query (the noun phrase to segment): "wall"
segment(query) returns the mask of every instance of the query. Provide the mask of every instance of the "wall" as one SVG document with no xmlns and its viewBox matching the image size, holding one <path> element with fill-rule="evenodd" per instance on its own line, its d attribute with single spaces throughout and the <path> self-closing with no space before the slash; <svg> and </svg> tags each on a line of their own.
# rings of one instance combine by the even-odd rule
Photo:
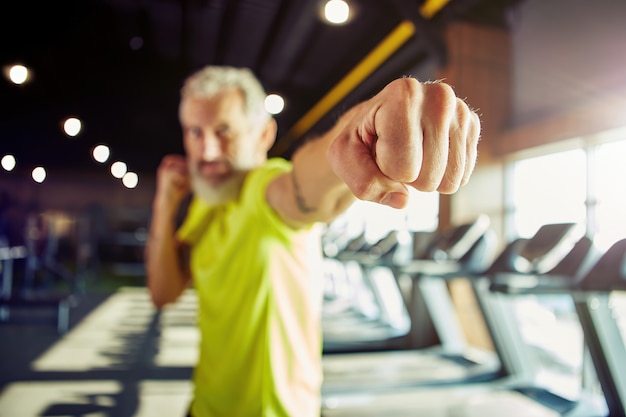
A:
<svg viewBox="0 0 626 417">
<path fill-rule="evenodd" d="M 502 239 L 505 224 L 503 159 L 518 151 L 626 126 L 626 55 L 626 2 L 610 0 L 585 1 L 581 0 L 527 0 L 511 17 L 511 26 L 506 30 L 461 24 L 453 25 L 446 35 L 449 49 L 449 65 L 441 74 L 457 88 L 457 94 L 468 97 L 468 102 L 482 111 L 483 139 L 480 146 L 479 162 L 471 182 L 452 197 L 444 197 L 446 211 L 442 213 L 443 224 L 458 224 L 482 213 L 488 214 Z M 465 317 L 468 334 L 473 334 L 472 301 L 465 288 L 452 288 L 458 307 Z M 475 337 L 474 342 L 481 345 L 488 341 Z"/>
<path fill-rule="evenodd" d="M 49 172 L 46 180 L 40 184 L 33 181 L 27 172 L 0 172 L 0 192 L 3 198 L 0 207 L 0 223 L 10 245 L 20 245 L 32 243 L 42 250 L 65 249 L 64 253 L 54 253 L 65 261 L 90 257 L 99 250 L 102 263 L 131 258 L 135 261 L 141 257 L 141 245 L 148 226 L 152 199 L 154 192 L 154 178 L 147 175 L 140 175 L 140 181 L 136 189 L 128 189 L 118 180 L 109 175 L 95 175 L 88 172 Z"/>
<path fill-rule="evenodd" d="M 109 175 L 100 175 L 88 172 L 49 172 L 45 181 L 40 184 L 33 181 L 28 172 L 18 171 L 6 172 L 0 171 L 0 191 L 7 193 L 17 203 L 21 205 L 33 205 L 38 207 L 42 210 L 63 210 L 73 212 L 79 211 L 89 206 L 98 205 L 107 208 L 123 207 L 134 208 L 149 208 L 154 191 L 154 176 L 146 175 L 141 175 L 139 185 L 133 189 L 128 189 L 118 180 Z"/>
<path fill-rule="evenodd" d="M 440 214 L 443 228 L 471 220 L 481 214 L 488 214 L 495 229 L 501 233 L 503 226 L 502 202 L 503 198 L 503 178 L 502 165 L 494 151 L 501 133 L 507 126 L 510 114 L 511 56 L 511 47 L 509 31 L 505 28 L 482 26 L 465 23 L 459 23 L 451 26 L 445 35 L 448 48 L 448 65 L 438 75 L 454 86 L 457 95 L 464 98 L 481 115 L 481 139 L 477 166 L 470 183 L 453 196 L 442 196 L 442 207 L 446 208 Z"/>
<path fill-rule="evenodd" d="M 478 161 L 475 171 L 469 183 L 454 195 L 441 197 L 440 228 L 444 229 L 473 220 L 478 216 L 484 214 L 489 216 L 493 228 L 498 235 L 502 237 L 504 219 L 503 210 L 503 166 L 494 151 L 502 131 L 506 129 L 510 115 L 511 55 L 510 33 L 506 28 L 482 26 L 466 23 L 459 23 L 451 26 L 446 33 L 446 41 L 448 49 L 448 65 L 437 75 L 453 86 L 458 96 L 463 97 L 481 116 L 481 138 Z M 480 309 L 467 280 L 457 279 L 449 282 L 450 292 L 467 341 L 471 346 L 492 350 L 493 346 Z M 499 247 L 503 247 L 501 237 Z"/>
<path fill-rule="evenodd" d="M 626 24 L 626 2 L 613 0 L 526 0 L 514 16 L 511 27 L 512 57 L 512 82 L 511 127 L 525 126 L 549 118 L 566 110 L 589 104 L 590 98 L 607 94 L 616 97 L 622 96 L 626 88 L 626 42 Z"/>
<path fill-rule="evenodd" d="M 483 123 L 483 132 L 478 166 L 470 184 L 447 202 L 449 209 L 442 219 L 446 224 L 462 222 L 481 212 L 489 214 L 498 230 L 504 229 L 502 158 L 521 150 L 607 131 L 626 125 L 626 45 L 626 2 L 610 0 L 587 1 L 583 0 L 527 0 L 513 11 L 506 30 L 460 23 L 452 26 L 446 35 L 449 52 L 449 66 L 440 73 L 454 84 L 458 94 L 468 98 L 468 102 L 479 109 Z"/>
</svg>

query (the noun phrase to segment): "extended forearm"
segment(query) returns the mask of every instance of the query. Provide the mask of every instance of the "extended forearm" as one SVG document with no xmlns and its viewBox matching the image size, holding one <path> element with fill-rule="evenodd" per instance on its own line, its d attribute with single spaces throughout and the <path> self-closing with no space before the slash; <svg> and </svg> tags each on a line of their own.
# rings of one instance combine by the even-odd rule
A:
<svg viewBox="0 0 626 417">
<path fill-rule="evenodd" d="M 300 211 L 305 214 L 309 212 L 316 220 L 329 221 L 347 209 L 354 202 L 355 197 L 342 179 L 338 177 L 332 169 L 328 161 L 328 150 L 330 145 L 342 131 L 346 119 L 351 118 L 354 109 L 341 117 L 334 127 L 319 137 L 312 139 L 305 144 L 294 154 L 293 161 L 292 183 L 296 202 Z"/>
<path fill-rule="evenodd" d="M 323 138 L 319 138 L 303 146 L 293 158 L 294 165 L 290 180 L 292 184 L 295 202 L 300 213 L 304 216 L 308 216 L 317 221 L 329 221 L 341 213 L 354 201 L 354 197 L 344 183 L 332 172 L 326 160 L 326 153 L 327 145 Z"/>
</svg>

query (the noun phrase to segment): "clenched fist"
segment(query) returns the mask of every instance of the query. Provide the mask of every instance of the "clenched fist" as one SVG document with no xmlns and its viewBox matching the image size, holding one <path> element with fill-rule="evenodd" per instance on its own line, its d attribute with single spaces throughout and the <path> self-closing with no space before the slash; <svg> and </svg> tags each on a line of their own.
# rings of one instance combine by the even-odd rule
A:
<svg viewBox="0 0 626 417">
<path fill-rule="evenodd" d="M 422 83 L 412 78 L 401 78 L 393 81 L 371 99 L 356 106 L 341 118 L 336 129 L 337 135 L 327 150 L 329 162 L 336 175 L 342 179 L 357 198 L 401 208 L 407 204 L 409 186 L 421 191 L 437 191 L 443 193 L 453 193 L 468 181 L 475 165 L 480 132 L 480 119 L 464 101 L 457 97 L 451 87 L 444 83 Z"/>
</svg>

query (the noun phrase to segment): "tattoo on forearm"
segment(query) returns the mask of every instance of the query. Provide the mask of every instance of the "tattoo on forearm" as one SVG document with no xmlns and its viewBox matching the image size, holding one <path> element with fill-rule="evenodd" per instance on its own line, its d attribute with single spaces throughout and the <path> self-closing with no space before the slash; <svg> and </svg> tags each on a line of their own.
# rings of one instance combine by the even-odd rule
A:
<svg viewBox="0 0 626 417">
<path fill-rule="evenodd" d="M 316 211 L 316 207 L 311 207 L 306 204 L 300 190 L 296 177 L 294 168 L 291 171 L 291 176 L 293 185 L 296 204 L 299 210 L 303 213 L 311 213 Z"/>
</svg>

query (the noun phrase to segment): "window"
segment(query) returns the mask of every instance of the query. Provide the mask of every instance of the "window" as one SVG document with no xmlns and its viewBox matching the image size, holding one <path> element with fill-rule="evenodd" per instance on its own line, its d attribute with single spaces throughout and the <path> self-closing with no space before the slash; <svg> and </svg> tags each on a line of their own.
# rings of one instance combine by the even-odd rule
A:
<svg viewBox="0 0 626 417">
<path fill-rule="evenodd" d="M 626 214 L 626 193 L 624 189 L 624 182 L 626 178 L 626 162 L 624 158 L 626 154 L 626 140 L 598 146 L 593 154 L 592 165 L 595 170 L 595 175 L 593 179 L 593 190 L 595 194 L 590 202 L 590 206 L 594 205 L 595 215 L 593 219 L 596 226 L 595 235 L 596 244 L 606 250 L 613 242 L 626 237 L 626 222 L 624 218 Z"/>
<path fill-rule="evenodd" d="M 364 232 L 369 243 L 375 243 L 393 230 L 404 231 L 432 231 L 437 230 L 439 206 L 439 194 L 435 192 L 425 193 L 409 188 L 410 199 L 407 208 L 400 210 L 370 202 L 358 200 L 329 227 L 334 228 L 339 228 L 349 235 L 354 236 Z"/>
<path fill-rule="evenodd" d="M 586 178 L 586 159 L 585 152 L 581 149 L 575 149 L 521 160 L 514 163 L 512 181 L 508 181 L 511 187 L 513 202 L 515 235 L 529 238 L 543 224 L 565 222 L 585 222 Z"/>
<path fill-rule="evenodd" d="M 505 235 L 511 237 L 531 237 L 541 225 L 549 223 L 576 222 L 586 225 L 588 235 L 593 237 L 595 246 L 604 251 L 617 240 L 626 238 L 626 222 L 623 217 L 626 212 L 626 195 L 623 184 L 626 179 L 626 142 L 623 132 L 609 138 L 610 132 L 598 137 L 580 140 L 577 147 L 517 159 L 508 163 L 505 181 L 507 194 L 506 209 L 507 214 Z M 585 360 L 580 323 L 572 304 L 566 296 L 531 296 L 514 300 L 517 322 L 525 342 L 530 348 L 535 365 L 537 382 L 558 392 L 575 397 L 584 380 Z M 624 315 L 626 297 L 613 296 L 613 307 L 619 314 L 622 336 L 626 335 Z"/>
<path fill-rule="evenodd" d="M 589 235 L 594 237 L 595 244 L 603 250 L 619 239 L 626 238 L 626 222 L 622 220 L 626 209 L 626 195 L 623 191 L 623 183 L 626 178 L 626 164 L 623 159 L 626 154 L 626 139 L 602 144 L 590 144 L 584 147 L 546 154 L 513 161 L 509 166 L 509 175 L 506 181 L 509 194 L 508 209 L 509 214 L 507 235 L 527 237 L 533 234 L 542 224 L 560 222 L 577 222 L 586 224 Z"/>
</svg>

